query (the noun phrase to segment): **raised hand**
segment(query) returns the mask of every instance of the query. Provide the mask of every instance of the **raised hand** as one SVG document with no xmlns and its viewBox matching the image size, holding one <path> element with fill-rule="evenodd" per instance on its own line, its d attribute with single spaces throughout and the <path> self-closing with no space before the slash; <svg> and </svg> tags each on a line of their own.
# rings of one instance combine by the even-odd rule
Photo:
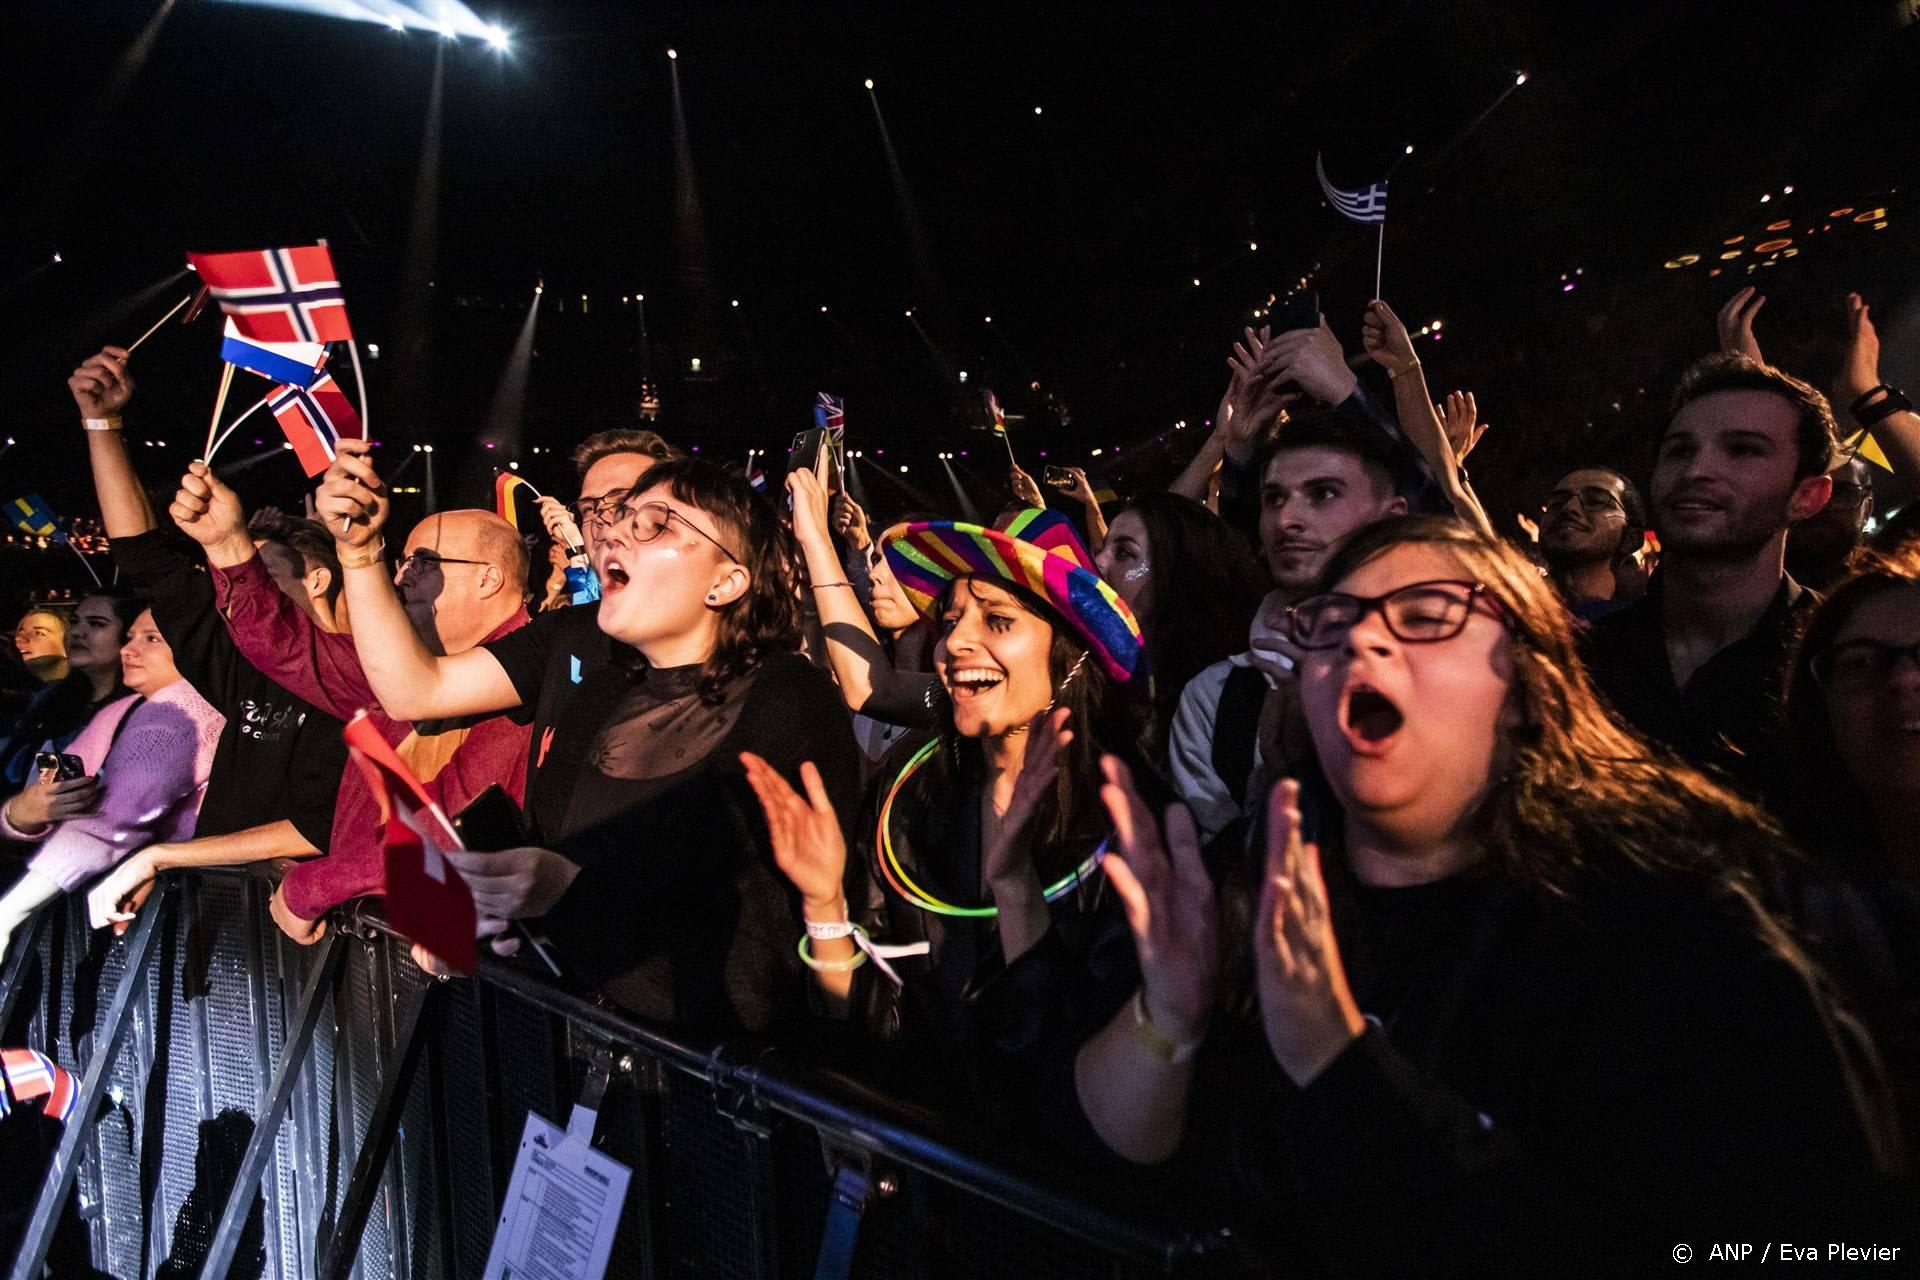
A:
<svg viewBox="0 0 1920 1280">
<path fill-rule="evenodd" d="M 1516 523 L 1522 533 L 1530 543 L 1538 544 L 1540 536 L 1540 525 L 1525 512 L 1515 512 Z"/>
<path fill-rule="evenodd" d="M 838 492 L 833 495 L 830 506 L 832 528 L 834 533 L 845 536 L 854 550 L 863 550 L 872 543 L 866 513 L 846 492 Z"/>
<path fill-rule="evenodd" d="M 584 543 L 579 526 L 569 508 L 557 499 L 547 495 L 543 495 L 535 501 L 544 526 L 552 542 L 562 548 L 581 547 Z"/>
<path fill-rule="evenodd" d="M 844 919 L 844 881 L 847 851 L 840 824 L 818 769 L 810 762 L 801 765 L 801 777 L 807 793 L 803 798 L 778 771 L 756 754 L 740 753 L 748 781 L 759 800 L 768 825 L 776 865 L 802 895 L 809 918 L 833 919 L 835 908 Z"/>
<path fill-rule="evenodd" d="M 1256 983 L 1267 1042 L 1275 1058 L 1294 1084 L 1305 1087 L 1365 1030 L 1365 1022 L 1350 992 L 1328 910 L 1318 847 L 1301 843 L 1297 783 L 1285 779 L 1275 786 L 1269 797 L 1266 868 L 1254 929 Z"/>
<path fill-rule="evenodd" d="M 179 528 L 195 541 L 210 550 L 219 547 L 234 549 L 245 547 L 239 558 L 244 560 L 255 553 L 247 527 L 247 516 L 236 494 L 213 474 L 206 463 L 197 460 L 191 463 L 169 508 L 169 514 Z"/>
<path fill-rule="evenodd" d="M 1101 865 L 1125 907 L 1136 944 L 1148 1021 L 1176 1043 L 1192 1043 L 1202 1037 L 1218 998 L 1222 964 L 1220 915 L 1214 888 L 1203 864 L 1193 820 L 1184 806 L 1176 805 L 1167 810 L 1165 837 L 1136 790 L 1130 770 L 1121 760 L 1109 755 L 1101 761 L 1106 782 L 1099 793 L 1115 825 L 1117 851 L 1109 852 Z"/>
<path fill-rule="evenodd" d="M 1488 430 L 1488 424 L 1477 422 L 1477 406 L 1473 392 L 1454 391 L 1448 394 L 1443 403 L 1435 406 L 1435 411 L 1440 420 L 1457 462 L 1463 461 Z"/>
<path fill-rule="evenodd" d="M 83 418 L 102 419 L 115 415 L 128 403 L 136 386 L 127 368 L 128 351 L 120 347 L 108 346 L 81 364 L 69 378 L 68 385 Z"/>
<path fill-rule="evenodd" d="M 1419 360 L 1405 325 L 1387 303 L 1376 298 L 1367 307 L 1362 319 L 1362 344 L 1367 356 L 1391 375 L 1397 376 Z"/>
<path fill-rule="evenodd" d="M 1066 468 L 1073 478 L 1073 486 L 1066 492 L 1087 507 L 1097 507 L 1098 503 L 1092 486 L 1085 470 L 1079 467 Z"/>
<path fill-rule="evenodd" d="M 1753 321 L 1767 300 L 1751 286 L 1738 290 L 1718 312 L 1716 322 L 1719 344 L 1722 351 L 1744 355 L 1759 363 L 1765 361 L 1753 332 Z"/>
<path fill-rule="evenodd" d="M 1018 874 L 1028 868 L 1030 845 L 1022 836 L 1057 777 L 1061 752 L 1074 739 L 1074 732 L 1066 727 L 1070 716 L 1069 708 L 1061 707 L 1041 712 L 1028 726 L 1028 739 L 1019 774 L 997 832 L 984 851 L 983 862 L 986 877 L 990 882 Z"/>
<path fill-rule="evenodd" d="M 1038 485 L 1031 476 L 1015 464 L 1010 470 L 1010 483 L 1014 497 L 1028 507 L 1045 509 L 1046 505 L 1044 497 Z"/>
<path fill-rule="evenodd" d="M 1858 292 L 1852 292 L 1847 295 L 1849 346 L 1835 385 L 1835 403 L 1837 408 L 1845 409 L 1881 383 L 1879 368 L 1880 341 L 1867 304 Z"/>
<path fill-rule="evenodd" d="M 344 438 L 338 441 L 335 460 L 324 474 L 315 499 L 315 512 L 334 534 L 337 546 L 355 551 L 363 550 L 378 540 L 390 513 L 390 492 L 370 462 L 371 442 Z"/>
<path fill-rule="evenodd" d="M 830 495 L 823 483 L 810 467 L 800 467 L 787 472 L 785 487 L 791 499 L 794 535 L 804 544 L 810 539 L 827 540 L 830 526 Z"/>
<path fill-rule="evenodd" d="M 1266 346 L 1258 361 L 1257 369 L 1278 384 L 1292 383 L 1314 399 L 1328 405 L 1338 405 L 1351 396 L 1357 384 L 1357 378 L 1347 364 L 1344 350 L 1322 314 L 1316 327 L 1285 332 L 1275 336 Z"/>
</svg>

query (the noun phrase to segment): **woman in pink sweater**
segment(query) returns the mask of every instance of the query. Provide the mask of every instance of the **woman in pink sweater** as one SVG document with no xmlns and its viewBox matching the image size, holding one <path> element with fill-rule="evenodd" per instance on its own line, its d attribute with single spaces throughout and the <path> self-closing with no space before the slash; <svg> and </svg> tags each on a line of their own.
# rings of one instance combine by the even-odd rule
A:
<svg viewBox="0 0 1920 1280">
<path fill-rule="evenodd" d="M 150 611 L 140 612 L 120 654 L 124 680 L 133 693 L 101 708 L 67 748 L 97 779 L 97 808 L 66 817 L 89 788 L 38 780 L 0 806 L 0 831 L 11 838 L 40 842 L 22 877 L 0 900 L 0 956 L 4 954 L 13 931 L 43 904 L 112 868 L 128 855 L 151 844 L 191 839 L 201 796 L 224 720 L 178 673 L 169 645 L 157 630 Z"/>
</svg>

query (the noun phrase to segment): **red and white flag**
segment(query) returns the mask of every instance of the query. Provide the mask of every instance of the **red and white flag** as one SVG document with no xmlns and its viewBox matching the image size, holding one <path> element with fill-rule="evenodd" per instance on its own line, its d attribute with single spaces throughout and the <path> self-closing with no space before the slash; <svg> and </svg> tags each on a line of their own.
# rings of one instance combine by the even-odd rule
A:
<svg viewBox="0 0 1920 1280">
<path fill-rule="evenodd" d="M 475 968 L 476 910 L 469 888 L 443 852 L 465 848 L 448 817 L 361 710 L 344 728 L 350 757 L 366 778 L 382 813 L 386 877 L 385 904 L 389 924 L 455 970 L 467 974 Z"/>
<path fill-rule="evenodd" d="M 308 389 L 289 384 L 277 387 L 268 398 L 268 407 L 294 450 L 309 478 L 327 470 L 337 453 L 337 441 L 342 438 L 365 438 L 362 425 L 349 400 L 329 375 L 322 374 Z"/>
<path fill-rule="evenodd" d="M 246 337 L 269 342 L 327 342 L 352 340 L 341 283 L 325 244 L 219 254 L 188 254 L 189 260 L 213 296 Z"/>
<path fill-rule="evenodd" d="M 0 1089 L 0 1117 L 6 1116 L 10 1109 L 9 1098 L 14 1104 L 44 1097 L 43 1113 L 64 1123 L 70 1118 L 77 1102 L 78 1090 L 72 1075 L 42 1053 L 31 1049 L 0 1049 L 0 1075 L 4 1076 L 4 1089 Z"/>
</svg>

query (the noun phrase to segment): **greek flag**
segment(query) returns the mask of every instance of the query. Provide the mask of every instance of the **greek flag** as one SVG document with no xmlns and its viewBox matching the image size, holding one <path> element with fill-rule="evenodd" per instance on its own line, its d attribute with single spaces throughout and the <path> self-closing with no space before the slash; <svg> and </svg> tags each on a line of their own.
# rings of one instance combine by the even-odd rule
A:
<svg viewBox="0 0 1920 1280">
<path fill-rule="evenodd" d="M 1386 216 L 1387 182 L 1383 180 L 1367 187 L 1350 189 L 1333 186 L 1327 178 L 1321 156 L 1316 152 L 1316 176 L 1327 200 L 1339 214 L 1351 222 L 1367 225 L 1383 224 Z"/>
</svg>

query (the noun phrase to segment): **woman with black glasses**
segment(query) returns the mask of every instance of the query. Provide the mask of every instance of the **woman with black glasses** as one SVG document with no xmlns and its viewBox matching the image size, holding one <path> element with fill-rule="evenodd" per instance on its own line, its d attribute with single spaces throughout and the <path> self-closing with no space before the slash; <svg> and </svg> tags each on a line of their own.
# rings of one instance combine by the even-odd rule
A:
<svg viewBox="0 0 1920 1280">
<path fill-rule="evenodd" d="M 1566 613 L 1519 554 L 1451 520 L 1423 517 L 1381 522 L 1357 534 L 1327 565 L 1322 592 L 1292 607 L 1302 697 L 1319 769 L 1273 791 L 1264 868 L 1213 884 L 1179 810 L 1160 828 L 1119 765 L 1106 766 L 1119 847 L 1106 869 L 1128 907 L 1141 961 L 1142 993 L 1080 1052 L 1077 1092 L 1088 1120 L 1114 1151 L 1141 1164 L 1176 1160 L 1176 1184 L 1206 1188 L 1217 1214 L 1232 1195 L 1287 1274 L 1538 1274 L 1552 1249 L 1579 1271 L 1636 1272 L 1662 1265 L 1678 1244 L 1843 1231 L 1877 1209 L 1896 1144 L 1875 1078 L 1850 1070 L 1856 1039 L 1804 951 L 1758 901 L 1756 872 L 1783 844 L 1759 810 L 1623 730 L 1604 710 L 1577 659 Z"/>
<path fill-rule="evenodd" d="M 1899 1092 L 1909 1150 L 1920 1144 L 1920 821 L 1920 624 L 1920 550 L 1872 560 L 1834 590 L 1813 616 L 1798 648 L 1788 684 L 1787 707 L 1795 786 L 1789 808 L 1794 833 L 1813 859 L 1818 873 L 1790 893 L 1796 915 L 1858 1004 Z"/>
<path fill-rule="evenodd" d="M 498 933 L 509 920 L 537 918 L 568 966 L 637 1014 L 723 1033 L 803 1024 L 809 1009 L 807 972 L 793 946 L 801 927 L 798 897 L 773 864 L 763 824 L 737 756 L 752 751 L 797 780 L 800 760 L 815 762 L 831 795 L 850 808 L 858 789 L 858 763 L 844 710 L 829 680 L 800 657 L 791 542 L 772 510 L 743 480 L 696 458 L 658 463 L 609 509 L 591 514 L 590 554 L 602 591 L 598 604 L 551 612 L 519 631 L 461 654 L 437 658 L 393 626 L 398 603 L 383 575 L 370 571 L 386 514 L 386 490 L 359 450 L 346 449 L 323 485 L 317 505 L 333 528 L 349 521 L 340 541 L 357 651 L 381 700 L 395 716 L 415 718 L 525 709 L 534 721 L 525 846 L 498 852 L 451 855 L 473 891 L 484 931 Z"/>
</svg>

